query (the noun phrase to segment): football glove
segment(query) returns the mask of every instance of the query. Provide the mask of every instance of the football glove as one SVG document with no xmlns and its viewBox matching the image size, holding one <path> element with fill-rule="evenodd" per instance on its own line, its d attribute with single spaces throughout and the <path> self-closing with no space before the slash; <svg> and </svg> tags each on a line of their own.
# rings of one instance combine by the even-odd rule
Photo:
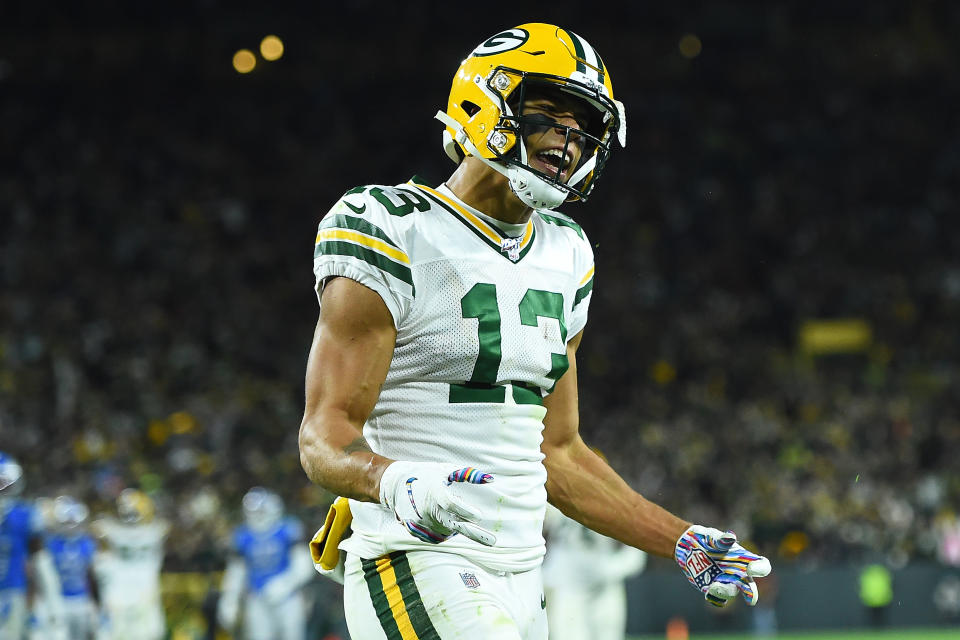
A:
<svg viewBox="0 0 960 640">
<path fill-rule="evenodd" d="M 446 475 L 437 469 L 435 464 L 397 461 L 388 466 L 380 480 L 380 502 L 394 512 L 398 520 L 404 524 L 411 535 L 428 543 L 440 543 L 458 533 L 486 546 L 493 546 L 497 540 L 493 534 L 475 524 L 480 518 L 480 514 L 455 494 L 455 483 L 481 485 L 493 482 L 493 476 L 470 467 L 455 470 Z"/>
<path fill-rule="evenodd" d="M 772 569 L 768 558 L 750 552 L 738 543 L 734 532 L 722 532 L 716 529 L 692 524 L 677 541 L 675 549 L 675 558 L 688 581 L 703 593 L 706 601 L 715 606 L 723 607 L 740 592 L 749 606 L 756 605 L 759 595 L 754 578 L 767 576 Z"/>
</svg>

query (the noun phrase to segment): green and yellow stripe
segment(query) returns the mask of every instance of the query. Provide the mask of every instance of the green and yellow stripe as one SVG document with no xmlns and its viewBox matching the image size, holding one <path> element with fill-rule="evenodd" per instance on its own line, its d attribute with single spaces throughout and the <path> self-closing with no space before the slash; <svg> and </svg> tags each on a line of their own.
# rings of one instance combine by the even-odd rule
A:
<svg viewBox="0 0 960 640">
<path fill-rule="evenodd" d="M 346 215 L 340 214 L 326 217 L 321 223 L 316 237 L 314 256 L 331 255 L 350 256 L 364 261 L 392 275 L 412 287 L 413 281 L 410 257 L 378 227 L 364 220 Z"/>
<path fill-rule="evenodd" d="M 422 601 L 404 552 L 396 552 L 374 559 L 361 559 L 364 576 L 375 611 L 388 640 L 441 640 L 433 625 Z"/>
<path fill-rule="evenodd" d="M 595 266 L 591 266 L 585 276 L 581 279 L 576 292 L 573 306 L 575 307 L 592 291 L 594 280 Z"/>
<path fill-rule="evenodd" d="M 509 237 L 468 210 L 451 198 L 428 186 L 411 181 L 410 184 L 425 192 L 428 197 L 445 209 L 452 213 L 472 231 L 507 259 L 507 254 L 501 251 L 501 241 Z M 529 220 L 525 227 L 520 246 L 517 262 L 525 256 L 531 247 L 536 235 L 532 220 Z"/>
</svg>

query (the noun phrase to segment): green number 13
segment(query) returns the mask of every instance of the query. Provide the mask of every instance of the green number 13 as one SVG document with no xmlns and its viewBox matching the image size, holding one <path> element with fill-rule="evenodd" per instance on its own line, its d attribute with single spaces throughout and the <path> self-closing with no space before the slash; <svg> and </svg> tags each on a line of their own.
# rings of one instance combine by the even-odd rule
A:
<svg viewBox="0 0 960 640">
<path fill-rule="evenodd" d="M 461 309 L 463 318 L 476 318 L 478 322 L 478 335 L 479 347 L 477 359 L 470 379 L 463 385 L 450 384 L 450 403 L 475 402 L 488 402 L 501 403 L 505 401 L 505 387 L 496 385 L 502 354 L 501 317 L 496 294 L 496 285 L 489 283 L 476 283 L 461 300 Z M 561 294 L 528 288 L 518 307 L 521 325 L 537 327 L 539 317 L 556 319 L 559 324 L 562 344 L 566 344 L 567 331 L 563 316 L 563 299 Z M 540 393 L 528 384 L 518 381 L 510 381 L 514 388 L 514 401 L 523 404 L 540 404 Z M 547 391 L 552 391 L 556 382 L 568 368 L 569 362 L 565 353 L 551 353 L 551 370 L 546 376 L 554 382 Z"/>
</svg>

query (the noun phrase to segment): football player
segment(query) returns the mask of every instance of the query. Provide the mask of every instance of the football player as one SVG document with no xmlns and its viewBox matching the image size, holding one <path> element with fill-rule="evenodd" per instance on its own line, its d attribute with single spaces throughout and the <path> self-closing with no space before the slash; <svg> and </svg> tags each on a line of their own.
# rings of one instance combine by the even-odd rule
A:
<svg viewBox="0 0 960 640">
<path fill-rule="evenodd" d="M 22 467 L 8 454 L 0 452 L 0 638 L 21 639 L 28 631 L 32 638 L 43 628 L 58 629 L 62 623 L 62 602 L 58 577 L 50 555 L 43 545 L 43 519 L 39 510 L 21 497 L 25 484 Z M 35 616 L 40 599 L 45 603 L 43 621 Z M 34 596 L 35 602 L 28 602 L 28 589 Z M 27 615 L 31 609 L 34 615 Z"/>
<path fill-rule="evenodd" d="M 302 640 L 306 634 L 307 612 L 302 589 L 315 574 L 305 545 L 302 525 L 296 518 L 285 516 L 282 500 L 277 494 L 261 487 L 254 487 L 244 495 L 242 502 L 245 523 L 237 527 L 232 536 L 233 556 L 229 559 L 222 581 L 217 613 L 219 623 L 227 630 L 234 630 L 242 604 L 243 613 L 242 637 L 248 640 Z"/>
<path fill-rule="evenodd" d="M 769 572 L 769 561 L 740 547 L 733 534 L 691 524 L 635 493 L 579 436 L 577 358 L 594 284 L 593 249 L 581 226 L 554 208 L 590 197 L 615 144 L 626 145 L 625 109 L 614 96 L 610 73 L 598 52 L 579 34 L 550 24 L 525 24 L 488 37 L 463 60 L 455 74 L 446 110 L 436 115 L 444 125 L 443 148 L 458 166 L 444 184 L 367 185 L 348 190 L 320 223 L 313 255 L 320 312 L 306 371 L 306 405 L 300 432 L 301 463 L 310 479 L 350 501 L 352 536 L 325 538 L 345 550 L 344 595 L 348 628 L 354 638 L 461 637 L 546 639 L 547 633 L 540 566 L 545 551 L 541 525 L 548 500 L 570 517 L 607 536 L 651 553 L 676 559 L 688 580 L 712 603 L 722 605 L 741 592 L 751 604 L 757 600 L 753 576 Z"/>
<path fill-rule="evenodd" d="M 116 500 L 116 517 L 107 517 L 94 523 L 95 532 L 100 539 L 103 550 L 98 556 L 95 565 L 103 616 L 98 637 L 104 640 L 158 640 L 166 634 L 165 612 L 162 604 L 160 577 L 165 551 L 164 547 L 169 528 L 168 521 L 156 517 L 154 503 L 147 494 L 137 489 L 127 488 L 122 491 Z"/>
<path fill-rule="evenodd" d="M 642 571 L 646 564 L 646 553 L 602 535 L 565 516 L 552 505 L 548 505 L 544 521 L 544 531 L 546 539 L 546 553 L 543 564 L 543 574 L 546 604 L 551 640 L 579 640 L 585 638 L 596 640 L 623 640 L 626 634 L 627 610 L 626 579 Z"/>
<path fill-rule="evenodd" d="M 52 501 L 51 514 L 53 523 L 52 530 L 46 537 L 46 546 L 53 559 L 61 584 L 66 632 L 64 636 L 70 640 L 90 640 L 97 631 L 99 619 L 96 584 L 93 574 L 93 565 L 97 544 L 94 538 L 86 529 L 89 513 L 87 506 L 72 496 L 62 495 Z"/>
</svg>

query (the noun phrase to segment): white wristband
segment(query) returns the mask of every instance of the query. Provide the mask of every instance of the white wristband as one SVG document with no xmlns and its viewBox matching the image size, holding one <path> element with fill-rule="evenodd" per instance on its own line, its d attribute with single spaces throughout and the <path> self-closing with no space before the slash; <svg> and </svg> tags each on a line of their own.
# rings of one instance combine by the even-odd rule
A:
<svg viewBox="0 0 960 640">
<path fill-rule="evenodd" d="M 405 461 L 394 461 L 385 470 L 380 479 L 379 495 L 380 503 L 391 510 L 395 510 L 395 501 L 398 489 L 408 478 L 416 476 L 415 468 L 417 467 L 417 463 Z"/>
</svg>

